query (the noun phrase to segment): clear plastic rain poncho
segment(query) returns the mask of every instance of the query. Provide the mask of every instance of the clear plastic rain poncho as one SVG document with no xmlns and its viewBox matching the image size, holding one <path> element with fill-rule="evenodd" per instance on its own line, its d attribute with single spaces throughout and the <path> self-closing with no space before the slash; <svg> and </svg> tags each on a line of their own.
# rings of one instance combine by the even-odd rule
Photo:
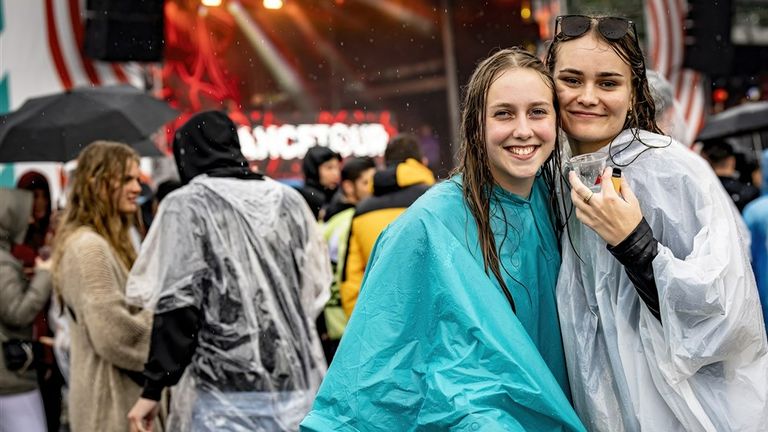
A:
<svg viewBox="0 0 768 432">
<path fill-rule="evenodd" d="M 765 431 L 768 424 L 768 364 L 766 335 L 745 241 L 735 221 L 728 195 L 704 159 L 667 137 L 639 130 L 638 137 L 647 145 L 634 141 L 630 130 L 618 135 L 611 147 L 614 161 L 623 166 L 623 171 L 660 246 L 652 267 L 660 299 L 661 323 L 647 310 L 620 263 L 610 254 L 601 238 L 571 215 L 568 228 L 579 259 L 565 236 L 563 240 L 563 259 L 557 288 L 558 306 L 572 392 L 577 411 L 590 431 Z M 646 150 L 646 145 L 663 148 Z"/>
<path fill-rule="evenodd" d="M 328 298 L 331 276 L 327 253 L 310 211 L 297 191 L 272 180 L 241 180 L 233 178 L 216 178 L 200 175 L 183 188 L 166 197 L 142 247 L 141 253 L 130 275 L 127 290 L 129 299 L 160 314 L 189 306 L 198 308 L 202 315 L 196 350 L 180 382 L 172 390 L 169 430 L 202 430 L 267 431 L 297 430 L 299 422 L 309 410 L 326 368 L 314 322 Z"/>
</svg>

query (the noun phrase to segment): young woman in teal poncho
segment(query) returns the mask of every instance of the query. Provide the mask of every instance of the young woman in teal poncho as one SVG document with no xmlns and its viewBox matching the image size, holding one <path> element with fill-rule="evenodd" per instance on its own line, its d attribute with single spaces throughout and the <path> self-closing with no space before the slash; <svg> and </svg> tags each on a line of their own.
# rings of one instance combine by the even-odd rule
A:
<svg viewBox="0 0 768 432">
<path fill-rule="evenodd" d="M 569 402 L 567 381 L 554 290 L 560 259 L 557 240 L 553 187 L 559 163 L 557 133 L 558 115 L 553 82 L 539 59 L 520 49 L 501 50 L 479 64 L 466 88 L 461 133 L 462 162 L 452 178 L 432 188 L 381 234 L 370 259 L 359 299 L 335 358 L 317 396 L 312 412 L 303 420 L 302 431 L 505 430 L 584 431 Z"/>
</svg>

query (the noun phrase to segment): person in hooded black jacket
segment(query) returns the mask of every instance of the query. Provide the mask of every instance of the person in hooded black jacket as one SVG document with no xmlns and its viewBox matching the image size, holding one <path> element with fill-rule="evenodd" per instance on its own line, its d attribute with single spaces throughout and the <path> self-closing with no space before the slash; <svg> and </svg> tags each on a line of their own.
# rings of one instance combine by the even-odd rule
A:
<svg viewBox="0 0 768 432">
<path fill-rule="evenodd" d="M 321 210 L 330 203 L 338 187 L 340 180 L 340 170 L 341 156 L 327 147 L 315 146 L 308 150 L 303 160 L 303 171 L 305 178 L 305 182 L 304 186 L 298 189 L 301 194 L 309 205 L 316 219 L 321 219 Z"/>
<path fill-rule="evenodd" d="M 141 304 L 155 311 L 149 353 L 143 373 L 145 382 L 142 394 L 128 416 L 133 431 L 152 430 L 163 388 L 176 386 L 168 423 L 169 430 L 214 430 L 229 429 L 283 431 L 294 430 L 309 409 L 326 367 L 320 343 L 313 322 L 330 296 L 331 272 L 322 239 L 307 205 L 295 190 L 250 170 L 248 162 L 242 154 L 235 126 L 224 112 L 210 111 L 198 113 L 177 130 L 172 146 L 182 186 L 164 199 L 125 287 L 129 302 Z"/>
</svg>

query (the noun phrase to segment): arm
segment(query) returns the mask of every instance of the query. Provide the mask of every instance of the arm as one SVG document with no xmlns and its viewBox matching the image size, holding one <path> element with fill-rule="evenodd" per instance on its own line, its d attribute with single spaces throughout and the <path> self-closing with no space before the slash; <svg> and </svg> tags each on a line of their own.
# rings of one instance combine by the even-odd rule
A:
<svg viewBox="0 0 768 432">
<path fill-rule="evenodd" d="M 307 220 L 307 233 L 306 244 L 304 254 L 304 264 L 300 267 L 302 270 L 301 280 L 303 285 L 302 290 L 302 296 L 305 300 L 305 305 L 311 313 L 311 318 L 316 318 L 321 312 L 330 298 L 330 287 L 332 283 L 333 277 L 330 266 L 327 249 L 321 233 L 313 220 Z"/>
<path fill-rule="evenodd" d="M 644 217 L 640 223 L 625 240 L 615 246 L 606 245 L 608 249 L 624 267 L 625 271 L 635 287 L 638 294 L 654 317 L 661 322 L 659 298 L 653 271 L 653 261 L 658 253 L 658 242 L 653 236 L 653 232 Z"/>
<path fill-rule="evenodd" d="M 757 355 L 766 348 L 764 328 L 761 324 L 758 295 L 750 269 L 746 246 L 740 237 L 728 197 L 715 177 L 703 169 L 700 173 L 691 165 L 698 162 L 685 160 L 674 172 L 674 176 L 666 175 L 654 176 L 642 183 L 648 195 L 655 201 L 649 205 L 660 210 L 656 214 L 655 226 L 667 228 L 658 232 L 657 254 L 651 263 L 659 300 L 659 317 L 665 326 L 640 325 L 641 337 L 654 345 L 661 369 L 669 379 L 682 380 L 698 372 L 701 367 L 732 358 L 736 355 Z M 590 223 L 610 225 L 597 211 L 581 215 Z M 630 206 L 636 199 L 623 181 L 622 193 Z M 596 227 L 597 233 L 612 245 L 610 232 Z M 673 181 L 676 187 L 668 192 L 662 183 Z M 599 204 L 605 197 L 596 195 L 590 202 L 590 208 L 595 202 Z M 620 211 L 614 220 L 627 219 L 627 213 Z M 611 183 L 603 178 L 603 193 Z M 597 207 L 605 210 L 607 206 Z"/>
<path fill-rule="evenodd" d="M 340 287 L 340 291 L 342 306 L 347 317 L 350 317 L 355 307 L 358 297 L 367 262 L 367 258 L 363 257 L 363 253 L 356 235 L 356 221 L 353 219 L 348 240 L 348 245 L 344 262 L 344 268 L 342 271 L 342 279 Z M 358 225 L 357 229 L 360 229 Z"/>
<path fill-rule="evenodd" d="M 77 251 L 77 262 L 81 278 L 80 307 L 76 309 L 78 323 L 86 328 L 95 351 L 100 356 L 119 368 L 136 371 L 142 370 L 148 352 L 152 316 L 150 311 L 146 310 L 137 311 L 127 305 L 122 288 L 118 284 L 109 247 L 102 238 L 98 241 L 80 245 Z"/>
<path fill-rule="evenodd" d="M 144 374 L 146 381 L 141 397 L 150 400 L 159 401 L 163 388 L 173 386 L 178 382 L 186 368 L 190 363 L 197 346 L 197 336 L 200 326 L 200 311 L 196 308 L 190 306 L 154 315 L 149 356 L 144 368 Z"/>
<path fill-rule="evenodd" d="M 38 312 L 42 310 L 49 298 L 52 284 L 50 272 L 46 270 L 37 270 L 30 283 L 27 282 L 19 267 L 7 262 L 0 265 L 0 292 L 2 296 L 0 300 L 0 321 L 5 325 L 16 327 L 25 327 L 31 324 Z"/>
<path fill-rule="evenodd" d="M 658 242 L 654 237 L 650 227 L 643 217 L 638 200 L 624 177 L 621 181 L 621 197 L 616 191 L 611 180 L 611 168 L 604 171 L 601 181 L 601 193 L 595 194 L 584 185 L 574 173 L 570 173 L 571 191 L 571 198 L 576 210 L 576 215 L 579 220 L 593 230 L 606 241 L 607 248 L 622 265 L 639 296 L 653 316 L 661 322 L 659 298 L 653 270 L 653 261 L 658 252 Z"/>
</svg>

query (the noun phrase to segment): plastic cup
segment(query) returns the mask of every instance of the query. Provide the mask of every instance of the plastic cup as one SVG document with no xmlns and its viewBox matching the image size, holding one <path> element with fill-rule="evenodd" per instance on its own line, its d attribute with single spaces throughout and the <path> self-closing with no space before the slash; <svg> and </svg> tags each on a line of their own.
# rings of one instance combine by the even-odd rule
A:
<svg viewBox="0 0 768 432">
<path fill-rule="evenodd" d="M 602 152 L 596 152 L 594 153 L 588 153 L 572 157 L 569 161 L 568 165 L 579 177 L 582 182 L 594 192 L 600 192 L 600 182 L 601 176 L 606 167 L 607 161 L 607 154 Z"/>
</svg>

